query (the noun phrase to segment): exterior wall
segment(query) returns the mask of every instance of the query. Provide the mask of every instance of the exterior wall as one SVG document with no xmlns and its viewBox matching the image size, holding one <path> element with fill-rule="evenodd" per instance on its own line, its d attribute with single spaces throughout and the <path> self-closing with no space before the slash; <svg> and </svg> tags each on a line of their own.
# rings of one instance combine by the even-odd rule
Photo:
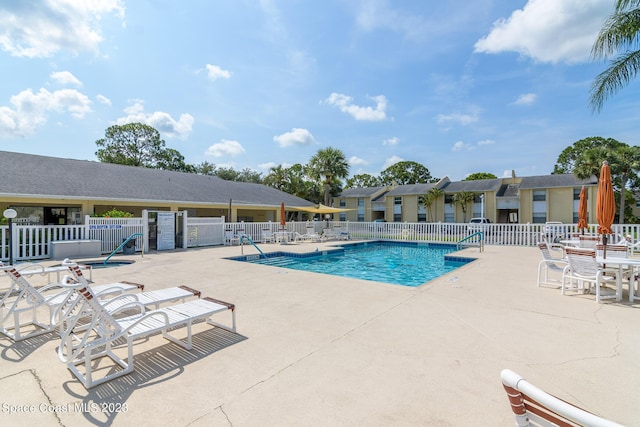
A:
<svg viewBox="0 0 640 427">
<path fill-rule="evenodd" d="M 569 188 L 563 188 L 547 189 L 547 221 L 557 221 L 568 224 L 573 223 L 574 199 L 574 191 L 573 187 Z"/>
<path fill-rule="evenodd" d="M 418 222 L 418 195 L 407 195 L 402 197 L 402 222 Z"/>
<path fill-rule="evenodd" d="M 171 203 L 126 202 L 105 200 L 96 201 L 92 200 L 77 200 L 46 198 L 0 198 L 0 206 L 3 210 L 11 206 L 28 207 L 53 207 L 76 208 L 81 211 L 80 218 L 81 224 L 85 216 L 91 216 L 95 214 L 102 214 L 107 211 L 114 209 L 132 213 L 134 217 L 142 217 L 142 210 L 176 211 L 188 211 L 190 217 L 215 217 L 224 216 L 227 222 L 237 222 L 238 218 L 255 222 L 279 221 L 279 208 L 263 208 L 247 206 L 232 206 L 231 213 L 231 218 L 228 218 L 229 206 L 220 204 L 211 206 L 193 205 L 186 205 Z"/>
<path fill-rule="evenodd" d="M 533 222 L 533 191 L 530 189 L 520 189 L 520 197 L 519 222 L 524 224 Z"/>
</svg>

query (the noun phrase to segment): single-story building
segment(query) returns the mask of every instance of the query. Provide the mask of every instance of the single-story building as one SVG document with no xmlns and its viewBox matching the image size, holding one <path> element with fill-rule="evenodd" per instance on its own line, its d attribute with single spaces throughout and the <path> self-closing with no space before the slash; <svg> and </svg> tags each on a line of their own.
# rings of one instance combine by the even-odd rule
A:
<svg viewBox="0 0 640 427">
<path fill-rule="evenodd" d="M 218 177 L 82 160 L 0 151 L 0 209 L 14 208 L 18 214 L 15 224 L 64 225 L 82 224 L 86 215 L 102 214 L 113 209 L 129 212 L 140 218 L 142 210 L 188 211 L 189 217 L 225 217 L 227 222 L 245 221 L 250 222 L 280 221 L 281 202 L 290 207 L 314 206 L 311 202 L 265 185 L 222 180 Z"/>
</svg>

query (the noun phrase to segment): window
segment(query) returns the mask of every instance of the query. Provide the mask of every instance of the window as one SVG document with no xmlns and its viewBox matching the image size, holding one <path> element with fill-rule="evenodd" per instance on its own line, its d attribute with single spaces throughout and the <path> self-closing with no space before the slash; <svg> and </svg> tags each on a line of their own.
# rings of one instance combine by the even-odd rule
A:
<svg viewBox="0 0 640 427">
<path fill-rule="evenodd" d="M 574 188 L 573 191 L 573 200 L 576 201 L 576 200 L 579 201 L 580 199 L 580 195 L 581 189 L 578 189 Z"/>
<path fill-rule="evenodd" d="M 546 191 L 544 190 L 534 190 L 533 193 L 533 201 L 546 201 Z"/>
<path fill-rule="evenodd" d="M 444 199 L 444 203 L 447 204 L 452 204 L 453 202 L 453 195 L 445 195 Z"/>
<path fill-rule="evenodd" d="M 394 204 L 397 205 L 401 205 L 402 203 L 402 198 L 400 197 L 395 197 L 394 200 Z"/>
<path fill-rule="evenodd" d="M 537 224 L 540 223 L 545 223 L 546 221 L 546 213 L 538 213 L 534 212 L 532 218 L 532 222 Z"/>
</svg>

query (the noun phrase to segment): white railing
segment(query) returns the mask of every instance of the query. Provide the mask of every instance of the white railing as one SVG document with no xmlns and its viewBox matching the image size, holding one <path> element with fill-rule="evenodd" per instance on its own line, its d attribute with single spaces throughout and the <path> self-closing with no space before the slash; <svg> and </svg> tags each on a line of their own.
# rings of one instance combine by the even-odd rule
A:
<svg viewBox="0 0 640 427">
<path fill-rule="evenodd" d="M 476 224 L 472 225 L 457 223 L 391 223 L 334 221 L 303 222 L 287 222 L 284 227 L 289 232 L 307 233 L 307 227 L 311 225 L 316 233 L 321 233 L 324 228 L 338 228 L 349 233 L 352 239 L 369 239 L 444 242 L 454 244 L 481 228 L 485 233 L 484 245 L 532 246 L 538 243 L 543 232 L 547 239 L 556 241 L 568 239 L 579 232 L 575 224 L 555 224 L 547 226 L 543 224 Z M 50 241 L 95 239 L 102 242 L 102 253 L 108 254 L 120 245 L 128 237 L 136 233 L 148 233 L 141 218 L 101 218 L 85 217 L 85 225 L 54 226 L 13 225 L 13 259 L 18 261 L 44 259 L 49 258 L 49 245 Z M 247 234 L 254 243 L 262 243 L 263 230 L 267 229 L 274 233 L 282 228 L 279 222 L 243 222 L 225 223 L 223 218 L 187 218 L 187 247 L 215 246 L 224 244 L 226 230 L 230 230 L 235 234 Z M 633 244 L 640 239 L 640 225 L 632 224 L 617 225 L 612 226 L 615 236 L 609 241 L 616 243 L 623 237 L 630 236 Z M 9 259 L 8 236 L 7 226 L 0 226 L 0 260 L 5 261 Z M 148 237 L 136 238 L 136 250 L 141 251 Z M 585 232 L 597 233 L 597 225 L 592 223 Z"/>
</svg>

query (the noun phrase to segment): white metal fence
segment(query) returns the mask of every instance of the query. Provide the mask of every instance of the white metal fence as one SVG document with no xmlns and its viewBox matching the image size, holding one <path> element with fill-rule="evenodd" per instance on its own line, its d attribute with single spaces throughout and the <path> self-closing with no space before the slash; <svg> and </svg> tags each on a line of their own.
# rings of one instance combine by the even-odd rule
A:
<svg viewBox="0 0 640 427">
<path fill-rule="evenodd" d="M 284 227 L 288 232 L 306 234 L 308 227 L 313 227 L 315 232 L 320 233 L 326 228 L 339 229 L 348 233 L 352 239 L 371 239 L 425 241 L 457 243 L 482 227 L 485 245 L 497 245 L 530 246 L 538 243 L 542 232 L 548 239 L 557 241 L 569 238 L 578 232 L 575 224 L 481 224 L 441 223 L 401 223 L 318 221 L 314 222 L 287 222 Z M 43 259 L 49 258 L 49 243 L 53 241 L 94 239 L 102 242 L 102 253 L 109 254 L 127 238 L 133 234 L 140 233 L 145 236 L 136 238 L 136 250 L 141 252 L 148 237 L 148 229 L 141 218 L 100 218 L 86 217 L 85 225 L 57 226 L 13 225 L 13 259 L 19 261 Z M 186 218 L 187 247 L 197 247 L 223 245 L 228 230 L 235 234 L 247 234 L 255 243 L 261 243 L 264 229 L 273 232 L 280 231 L 282 227 L 278 222 L 225 223 L 223 218 Z M 635 243 L 640 239 L 640 225 L 633 224 L 617 225 L 613 224 L 613 230 L 615 234 L 610 241 L 614 243 L 627 236 Z M 8 236 L 7 226 L 0 226 L 0 260 L 5 261 L 9 259 Z M 591 224 L 586 232 L 591 233 L 597 232 L 597 225 Z"/>
</svg>

